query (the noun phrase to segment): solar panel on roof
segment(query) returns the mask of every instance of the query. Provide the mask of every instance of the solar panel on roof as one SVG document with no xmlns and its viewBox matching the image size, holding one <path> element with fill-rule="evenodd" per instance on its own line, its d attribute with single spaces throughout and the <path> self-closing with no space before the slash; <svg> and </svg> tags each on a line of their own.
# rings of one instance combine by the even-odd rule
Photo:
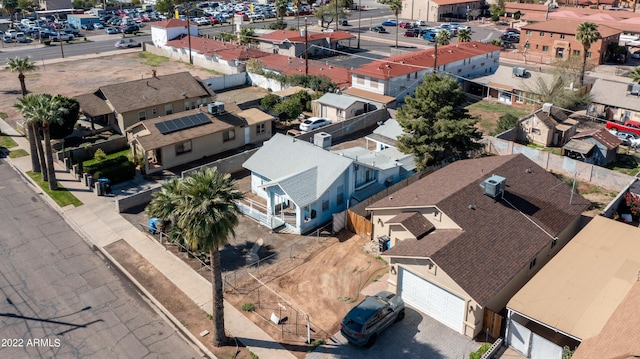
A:
<svg viewBox="0 0 640 359">
<path fill-rule="evenodd" d="M 167 120 L 156 124 L 156 128 L 158 129 L 161 134 L 167 134 L 195 127 L 209 123 L 211 123 L 211 119 L 207 115 L 203 113 L 197 113 L 199 114 L 190 115 L 171 120 Z"/>
</svg>

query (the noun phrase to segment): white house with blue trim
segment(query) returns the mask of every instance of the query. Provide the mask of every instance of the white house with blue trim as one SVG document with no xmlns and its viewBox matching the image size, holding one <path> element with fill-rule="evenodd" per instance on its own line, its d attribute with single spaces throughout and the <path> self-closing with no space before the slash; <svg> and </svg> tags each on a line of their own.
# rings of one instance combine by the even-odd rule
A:
<svg viewBox="0 0 640 359">
<path fill-rule="evenodd" d="M 336 151 L 329 151 L 308 142 L 288 136 L 276 134 L 242 165 L 251 172 L 251 191 L 262 199 L 266 200 L 266 213 L 256 213 L 258 208 L 247 208 L 246 213 L 257 218 L 264 224 L 273 229 L 284 226 L 291 232 L 299 234 L 307 233 L 331 220 L 333 214 L 346 210 L 350 206 L 411 175 L 415 166 L 411 155 L 405 155 L 392 148 L 389 153 L 374 152 L 358 147 Z"/>
</svg>

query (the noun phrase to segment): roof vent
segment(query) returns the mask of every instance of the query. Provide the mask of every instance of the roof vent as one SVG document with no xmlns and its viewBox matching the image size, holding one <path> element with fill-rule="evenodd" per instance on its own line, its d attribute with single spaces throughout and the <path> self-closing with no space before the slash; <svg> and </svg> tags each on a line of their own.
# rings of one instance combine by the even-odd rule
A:
<svg viewBox="0 0 640 359">
<path fill-rule="evenodd" d="M 553 106 L 553 104 L 551 103 L 544 103 L 542 109 L 542 111 L 549 114 Z"/>
<path fill-rule="evenodd" d="M 506 178 L 497 175 L 493 175 L 487 179 L 480 184 L 480 187 L 484 190 L 484 194 L 489 196 L 495 199 L 497 197 L 503 193 L 505 186 Z"/>
<path fill-rule="evenodd" d="M 632 84 L 628 84 L 627 91 L 628 92 L 633 95 L 640 95 L 640 84 L 630 83 Z"/>
</svg>

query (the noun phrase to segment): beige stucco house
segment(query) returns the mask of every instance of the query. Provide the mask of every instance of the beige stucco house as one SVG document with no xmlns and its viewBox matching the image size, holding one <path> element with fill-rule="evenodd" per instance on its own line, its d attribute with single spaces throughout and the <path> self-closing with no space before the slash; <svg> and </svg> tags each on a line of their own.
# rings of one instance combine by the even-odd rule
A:
<svg viewBox="0 0 640 359">
<path fill-rule="evenodd" d="M 457 161 L 390 195 L 367 207 L 373 224 L 373 238 L 386 244 L 390 248 L 381 254 L 390 265 L 389 290 L 402 296 L 407 303 L 458 332 L 474 338 L 486 327 L 485 317 L 494 318 L 504 309 L 509 299 L 577 233 L 581 212 L 589 207 L 589 202 L 578 194 L 571 195 L 571 188 L 524 156 L 520 154 Z M 489 332 L 499 335 L 500 327 L 494 324 Z"/>
<path fill-rule="evenodd" d="M 563 359 L 563 347 L 578 348 L 573 358 L 631 358 L 640 352 L 640 311 L 637 304 L 640 299 L 640 260 L 637 255 L 640 251 L 637 227 L 602 216 L 596 216 L 542 269 L 508 302 L 506 341 L 511 347 L 528 357 L 535 358 Z"/>
<path fill-rule="evenodd" d="M 225 111 L 223 103 L 213 103 L 205 107 L 141 121 L 129 127 L 126 132 L 128 141 L 134 154 L 143 156 L 147 173 L 154 173 L 207 157 L 238 149 L 251 144 L 260 144 L 272 137 L 273 130 L 272 125 L 273 117 L 257 109 L 251 109 L 232 113 Z"/>
<path fill-rule="evenodd" d="M 154 71 L 151 76 L 137 80 L 104 86 L 92 93 L 77 96 L 81 111 L 89 118 L 98 123 L 108 126 L 121 133 L 127 128 L 136 123 L 148 119 L 194 109 L 202 106 L 206 107 L 213 99 L 215 95 L 201 80 L 193 76 L 188 72 L 183 72 L 160 76 L 156 76 Z"/>
<path fill-rule="evenodd" d="M 311 105 L 313 116 L 328 118 L 335 123 L 357 116 L 368 111 L 368 104 L 364 101 L 349 96 L 331 93 L 327 93 L 318 99 L 313 100 Z"/>
<path fill-rule="evenodd" d="M 564 111 L 546 102 L 543 107 L 520 121 L 517 134 L 518 140 L 525 142 L 531 142 L 545 147 L 552 146 L 560 147 L 567 143 L 577 132 L 577 121 L 568 117 Z"/>
</svg>

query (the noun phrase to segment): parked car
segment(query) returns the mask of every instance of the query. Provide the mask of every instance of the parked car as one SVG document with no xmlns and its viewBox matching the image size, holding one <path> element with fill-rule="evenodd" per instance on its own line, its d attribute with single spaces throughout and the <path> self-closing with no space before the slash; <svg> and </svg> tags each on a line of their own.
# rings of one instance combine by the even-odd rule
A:
<svg viewBox="0 0 640 359">
<path fill-rule="evenodd" d="M 424 20 L 418 20 L 415 22 L 415 26 L 427 26 L 426 21 Z"/>
<path fill-rule="evenodd" d="M 398 25 L 399 27 L 409 29 L 413 28 L 413 23 L 407 22 L 400 22 Z"/>
<path fill-rule="evenodd" d="M 123 39 L 119 40 L 115 43 L 115 47 L 120 48 L 128 48 L 137 47 L 141 46 L 141 44 L 134 40 L 130 38 L 126 39 Z"/>
<path fill-rule="evenodd" d="M 370 30 L 374 32 L 383 33 L 387 32 L 386 31 L 386 29 L 382 26 L 375 26 L 370 29 Z"/>
<path fill-rule="evenodd" d="M 116 34 L 121 33 L 120 28 L 112 26 L 113 27 L 107 27 L 105 30 L 106 34 Z"/>
<path fill-rule="evenodd" d="M 405 31 L 404 36 L 407 37 L 417 37 L 421 34 L 420 33 L 419 31 L 413 31 L 416 29 L 413 29 Z"/>
<path fill-rule="evenodd" d="M 74 39 L 74 35 L 63 31 L 59 31 L 50 35 L 50 39 L 55 42 L 56 41 L 69 41 Z"/>
<path fill-rule="evenodd" d="M 617 131 L 616 136 L 621 140 L 623 145 L 630 146 L 634 148 L 636 148 L 640 147 L 640 136 L 634 133 L 623 131 Z"/>
<path fill-rule="evenodd" d="M 135 34 L 139 32 L 139 26 L 135 25 L 128 25 L 124 27 L 123 27 L 121 31 L 125 34 Z"/>
<path fill-rule="evenodd" d="M 14 41 L 10 34 L 6 34 L 2 35 L 2 41 L 5 43 L 10 43 Z"/>
<path fill-rule="evenodd" d="M 87 23 L 89 24 L 85 24 L 80 27 L 84 30 L 94 30 L 95 28 L 94 24 L 92 23 Z"/>
<path fill-rule="evenodd" d="M 396 21 L 392 19 L 387 19 L 381 23 L 381 26 L 389 26 L 396 27 Z"/>
<path fill-rule="evenodd" d="M 331 124 L 331 121 L 328 119 L 320 117 L 311 117 L 303 121 L 299 126 L 299 130 L 304 131 L 311 131 L 324 126 Z"/>
<path fill-rule="evenodd" d="M 423 36 L 424 39 L 427 40 L 431 42 L 435 42 L 436 40 L 436 38 L 437 32 L 433 31 L 427 31 Z"/>
<path fill-rule="evenodd" d="M 21 32 L 17 32 L 15 38 L 16 41 L 22 43 L 26 43 L 30 41 L 25 34 L 26 33 Z"/>
<path fill-rule="evenodd" d="M 386 291 L 382 291 L 373 296 L 368 296 L 356 306 L 350 310 L 341 322 L 341 333 L 351 344 L 365 346 L 372 346 L 380 334 L 393 323 L 402 320 L 405 315 L 405 308 L 404 303 L 401 297 L 393 293 Z"/>
<path fill-rule="evenodd" d="M 452 25 L 448 23 L 444 24 L 441 24 L 439 28 L 444 29 L 450 32 L 452 36 L 456 36 L 457 34 L 458 28 L 454 25 Z"/>
</svg>

